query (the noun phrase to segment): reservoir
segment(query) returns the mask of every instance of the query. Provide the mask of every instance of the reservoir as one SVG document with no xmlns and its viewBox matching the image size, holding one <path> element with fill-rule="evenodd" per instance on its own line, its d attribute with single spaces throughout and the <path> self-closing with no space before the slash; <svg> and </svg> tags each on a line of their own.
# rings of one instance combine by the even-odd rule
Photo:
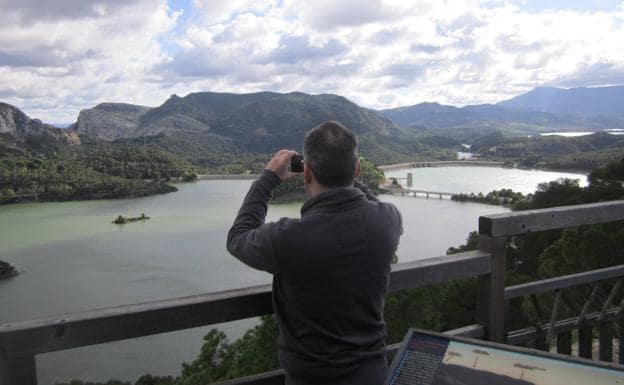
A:
<svg viewBox="0 0 624 385">
<path fill-rule="evenodd" d="M 49 315 L 198 294 L 271 282 L 271 276 L 247 267 L 229 255 L 225 248 L 226 235 L 251 181 L 247 180 L 214 180 L 179 185 L 176 193 L 134 199 L 20 204 L 0 206 L 0 259 L 9 262 L 22 273 L 15 278 L 0 281 L 0 324 Z M 111 379 L 133 381 L 142 374 L 179 375 L 182 362 L 189 362 L 198 356 L 203 337 L 212 326 L 69 350 L 37 356 L 39 383 L 45 385 L 77 378 L 86 381 L 105 381 Z M 393 202 L 403 214 L 404 230 L 398 252 L 400 262 L 443 255 L 448 248 L 464 243 L 469 232 L 477 229 L 478 216 L 508 211 L 502 207 L 434 199 L 382 195 L 381 200 Z M 484 167 L 411 168 L 416 188 L 454 192 L 488 192 L 495 189 L 508 188 L 527 193 L 535 190 L 537 183 L 564 177 L 579 178 L 585 185 L 585 175 Z M 285 216 L 298 217 L 301 204 L 270 205 L 268 220 L 274 220 Z M 252 319 L 217 326 L 233 340 L 257 322 Z M 152 219 L 118 226 L 110 222 L 119 215 L 138 216 L 143 212 Z M 394 170 L 387 175 L 407 174 L 408 170 Z"/>
</svg>

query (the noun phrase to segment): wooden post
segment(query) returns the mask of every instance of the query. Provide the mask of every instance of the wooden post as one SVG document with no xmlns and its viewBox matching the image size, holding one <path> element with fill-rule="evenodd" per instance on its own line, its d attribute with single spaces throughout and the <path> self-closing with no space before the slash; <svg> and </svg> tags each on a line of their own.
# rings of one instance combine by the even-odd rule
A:
<svg viewBox="0 0 624 385">
<path fill-rule="evenodd" d="M 478 283 L 477 316 L 478 323 L 486 327 L 486 339 L 496 342 L 504 343 L 505 337 L 505 276 L 506 256 L 505 258 L 507 240 L 506 237 L 498 237 L 494 238 L 482 235 L 479 238 L 479 249 L 491 254 L 491 274 L 480 276 Z"/>
<path fill-rule="evenodd" d="M 413 173 L 407 173 L 407 185 L 408 187 L 412 187 L 413 183 Z"/>
<path fill-rule="evenodd" d="M 620 319 L 618 322 L 619 328 L 619 357 L 618 362 L 619 360 L 619 364 L 624 364 L 624 320 Z M 623 302 L 624 304 L 624 299 Z"/>
<path fill-rule="evenodd" d="M 549 351 L 550 347 L 549 343 L 543 329 L 541 329 L 535 339 L 535 349 L 541 350 L 544 351 Z"/>
<path fill-rule="evenodd" d="M 593 338 L 591 325 L 586 327 L 581 327 L 578 332 L 579 350 L 579 357 L 592 359 Z"/>
<path fill-rule="evenodd" d="M 598 327 L 599 333 L 599 360 L 601 361 L 612 362 L 613 358 L 612 342 L 613 334 L 612 324 L 609 322 L 601 322 Z"/>
<path fill-rule="evenodd" d="M 562 332 L 557 334 L 557 353 L 562 354 L 571 355 L 572 339 L 572 332 L 570 331 L 565 331 L 567 332 Z"/>
<path fill-rule="evenodd" d="M 28 357 L 23 357 L 14 359 L 0 360 L 0 385 L 36 385 L 37 383 L 35 358 L 33 355 Z"/>
</svg>

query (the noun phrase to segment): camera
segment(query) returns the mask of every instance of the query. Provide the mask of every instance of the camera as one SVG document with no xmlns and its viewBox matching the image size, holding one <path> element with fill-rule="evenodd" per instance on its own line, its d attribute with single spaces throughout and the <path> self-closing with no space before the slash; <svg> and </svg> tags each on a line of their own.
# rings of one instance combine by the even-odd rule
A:
<svg viewBox="0 0 624 385">
<path fill-rule="evenodd" d="M 290 171 L 294 173 L 302 173 L 304 168 L 303 163 L 303 155 L 297 154 L 295 154 L 291 159 L 290 167 Z"/>
</svg>

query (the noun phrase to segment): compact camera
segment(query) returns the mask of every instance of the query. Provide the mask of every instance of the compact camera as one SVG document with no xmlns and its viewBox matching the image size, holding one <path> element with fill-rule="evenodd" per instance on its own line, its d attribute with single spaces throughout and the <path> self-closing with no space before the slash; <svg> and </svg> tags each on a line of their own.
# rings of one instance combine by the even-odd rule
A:
<svg viewBox="0 0 624 385">
<path fill-rule="evenodd" d="M 290 171 L 294 173 L 302 173 L 304 168 L 303 163 L 303 155 L 297 154 L 295 154 L 291 159 L 290 167 Z"/>
</svg>

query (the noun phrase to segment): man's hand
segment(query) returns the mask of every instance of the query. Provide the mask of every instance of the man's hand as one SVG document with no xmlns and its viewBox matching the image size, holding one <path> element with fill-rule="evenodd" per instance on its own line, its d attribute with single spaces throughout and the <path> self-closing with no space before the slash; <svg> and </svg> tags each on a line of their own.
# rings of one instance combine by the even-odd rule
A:
<svg viewBox="0 0 624 385">
<path fill-rule="evenodd" d="M 269 161 L 265 167 L 265 169 L 275 172 L 282 181 L 287 180 L 291 178 L 297 174 L 289 172 L 289 167 L 291 159 L 296 153 L 295 151 L 283 149 L 277 152 L 275 156 Z"/>
</svg>

